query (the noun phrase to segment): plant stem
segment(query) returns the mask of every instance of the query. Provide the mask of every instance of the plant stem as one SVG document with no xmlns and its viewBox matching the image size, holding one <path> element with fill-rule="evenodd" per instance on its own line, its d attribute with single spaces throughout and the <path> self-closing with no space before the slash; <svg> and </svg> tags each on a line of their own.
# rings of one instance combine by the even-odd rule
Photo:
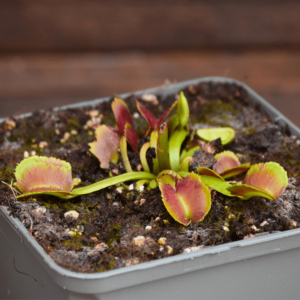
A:
<svg viewBox="0 0 300 300">
<path fill-rule="evenodd" d="M 149 180 L 140 180 L 136 182 L 136 190 L 138 190 L 139 191 L 142 186 L 145 186 L 143 185 L 149 183 Z"/>
<path fill-rule="evenodd" d="M 158 133 L 158 152 L 157 150 L 159 165 L 161 170 L 171 169 L 170 168 L 169 159 L 169 155 L 168 150 L 169 152 L 168 137 L 168 128 L 166 123 L 165 122 L 161 124 L 160 129 Z"/>
<path fill-rule="evenodd" d="M 146 157 L 147 150 L 148 150 L 150 146 L 150 142 L 146 142 L 141 148 L 140 153 L 140 160 L 143 168 L 145 172 L 149 172 L 150 174 L 150 170 Z"/>
<path fill-rule="evenodd" d="M 150 136 L 150 147 L 155 149 L 155 152 L 156 156 L 157 157 L 153 158 L 153 173 L 157 175 L 158 174 L 160 170 L 158 156 L 157 145 L 158 147 L 158 130 L 153 130 Z"/>
<path fill-rule="evenodd" d="M 122 136 L 120 139 L 120 148 L 123 161 L 125 167 L 127 172 L 133 172 L 133 171 L 130 164 L 127 151 L 127 141 L 125 136 Z"/>
<path fill-rule="evenodd" d="M 188 156 L 184 158 L 181 164 L 181 169 L 182 171 L 189 172 L 189 168 L 190 164 L 193 160 L 194 159 L 190 156 Z"/>
<path fill-rule="evenodd" d="M 227 196 L 232 197 L 236 197 L 228 191 L 229 186 L 230 187 L 232 186 L 227 182 L 223 180 L 219 179 L 215 177 L 204 175 L 200 175 L 201 180 L 204 184 L 213 189 Z"/>
<path fill-rule="evenodd" d="M 171 169 L 176 172 L 180 170 L 180 154 L 181 146 L 186 137 L 188 133 L 184 129 L 180 129 L 175 131 L 170 138 L 169 143 L 169 156 Z"/>
<path fill-rule="evenodd" d="M 176 114 L 169 118 L 169 119 L 167 123 L 168 129 L 168 133 L 169 137 L 172 135 L 176 128 L 179 124 L 179 119 L 177 114 Z"/>
<path fill-rule="evenodd" d="M 156 179 L 156 176 L 150 173 L 146 172 L 129 172 L 131 173 L 127 173 L 120 175 L 116 176 L 112 178 L 105 179 L 90 185 L 84 187 L 78 188 L 72 190 L 73 196 L 68 197 L 68 199 L 71 198 L 75 197 L 79 195 L 88 194 L 105 188 L 111 186 L 127 181 L 132 180 L 152 180 Z"/>
<path fill-rule="evenodd" d="M 196 152 L 195 151 L 200 149 L 200 146 L 197 146 L 193 147 L 193 148 L 189 150 L 184 152 L 183 150 L 180 158 L 181 162 L 185 157 L 190 156 L 194 156 L 192 155 Z"/>
</svg>

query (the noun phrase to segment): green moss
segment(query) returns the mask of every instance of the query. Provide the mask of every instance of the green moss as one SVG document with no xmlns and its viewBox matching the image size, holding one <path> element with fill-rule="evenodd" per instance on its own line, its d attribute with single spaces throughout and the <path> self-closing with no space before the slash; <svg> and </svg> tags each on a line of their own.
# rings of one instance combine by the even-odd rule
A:
<svg viewBox="0 0 300 300">
<path fill-rule="evenodd" d="M 233 107 L 233 105 L 228 103 L 224 103 L 220 100 L 216 100 L 208 102 L 202 105 L 202 110 L 200 115 L 192 121 L 193 124 L 198 123 L 203 123 L 208 124 L 212 126 L 224 126 L 222 127 L 230 126 L 231 124 L 235 119 L 238 113 L 237 109 Z"/>
<path fill-rule="evenodd" d="M 119 244 L 120 242 L 120 230 L 122 227 L 123 226 L 119 223 L 111 226 L 109 230 L 111 233 L 111 235 L 106 239 L 106 243 L 110 246 L 114 244 L 114 242 Z"/>
</svg>

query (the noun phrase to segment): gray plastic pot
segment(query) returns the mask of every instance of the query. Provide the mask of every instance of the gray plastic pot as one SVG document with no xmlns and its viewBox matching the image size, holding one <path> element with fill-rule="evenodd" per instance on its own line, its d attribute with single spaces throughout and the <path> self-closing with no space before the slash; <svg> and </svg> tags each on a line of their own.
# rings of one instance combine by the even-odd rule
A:
<svg viewBox="0 0 300 300">
<path fill-rule="evenodd" d="M 0 211 L 0 284 L 0 298 L 57 299 L 229 299 L 297 299 L 300 295 L 300 229 L 296 229 L 268 234 L 258 235 L 254 238 L 217 246 L 190 253 L 183 254 L 155 261 L 101 273 L 85 274 L 73 272 L 60 267 L 49 257 L 18 220 L 8 216 L 6 208 L 2 207 Z M 179 83 L 162 88 L 155 88 L 134 93 L 139 94 L 149 92 L 165 96 L 178 92 L 190 84 L 207 81 L 237 83 L 246 89 L 254 103 L 259 103 L 269 115 L 273 121 L 289 125 L 292 133 L 300 138 L 300 130 L 279 112 L 247 86 L 233 79 L 214 77 L 207 77 Z M 67 107 L 80 107 L 94 105 L 109 98 L 102 99 L 76 104 Z M 130 94 L 125 94 L 120 97 L 125 97 Z"/>
</svg>

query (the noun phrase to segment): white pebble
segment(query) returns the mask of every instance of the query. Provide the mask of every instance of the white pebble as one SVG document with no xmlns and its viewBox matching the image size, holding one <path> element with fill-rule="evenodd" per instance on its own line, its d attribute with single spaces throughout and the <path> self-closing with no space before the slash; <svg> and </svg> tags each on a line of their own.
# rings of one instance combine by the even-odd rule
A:
<svg viewBox="0 0 300 300">
<path fill-rule="evenodd" d="M 167 249 L 167 254 L 169 255 L 173 254 L 173 248 L 172 247 L 168 245 L 167 247 L 166 245 Z"/>
<path fill-rule="evenodd" d="M 135 119 L 139 118 L 140 114 L 139 116 L 139 112 L 138 114 L 137 112 L 133 114 L 133 118 L 135 118 Z"/>
<path fill-rule="evenodd" d="M 151 229 L 152 231 L 152 226 L 149 226 L 149 225 L 145 227 L 145 229 L 150 231 Z"/>
<path fill-rule="evenodd" d="M 72 181 L 74 186 L 79 185 L 81 183 L 81 179 L 77 177 L 75 178 L 73 178 Z"/>
<path fill-rule="evenodd" d="M 88 114 L 91 118 L 96 117 L 99 115 L 99 111 L 95 109 L 92 110 L 88 112 L 87 111 L 87 116 Z"/>
<path fill-rule="evenodd" d="M 15 121 L 11 119 L 7 119 L 5 122 L 5 129 L 7 130 L 11 130 L 16 127 L 16 125 Z"/>
<path fill-rule="evenodd" d="M 31 156 L 35 156 L 36 155 L 36 151 L 32 150 L 34 151 L 31 151 Z"/>
<path fill-rule="evenodd" d="M 128 190 L 133 190 L 134 188 L 134 184 L 130 184 L 132 185 L 129 185 Z"/>
<path fill-rule="evenodd" d="M 134 238 L 133 239 L 133 243 L 137 246 L 141 246 L 145 243 L 145 239 L 146 240 L 144 236 L 138 236 Z"/>
<path fill-rule="evenodd" d="M 123 187 L 118 187 L 117 186 L 116 191 L 121 194 L 123 191 Z"/>
<path fill-rule="evenodd" d="M 231 231 L 227 228 L 229 227 L 223 226 L 223 230 L 226 232 L 227 232 Z"/>
<path fill-rule="evenodd" d="M 101 252 L 106 251 L 104 250 L 108 249 L 108 245 L 104 243 L 101 243 L 97 244 L 94 248 L 94 250 Z"/>
<path fill-rule="evenodd" d="M 262 227 L 263 227 L 267 224 L 269 223 L 267 221 L 263 221 L 260 225 Z"/>
<path fill-rule="evenodd" d="M 65 213 L 64 216 L 66 218 L 67 218 L 71 217 L 75 219 L 75 220 L 78 219 L 79 215 L 79 213 L 75 211 L 69 211 Z"/>
<path fill-rule="evenodd" d="M 48 143 L 46 141 L 42 141 L 39 143 L 39 147 L 43 149 L 44 148 L 48 146 Z"/>
<path fill-rule="evenodd" d="M 167 241 L 166 237 L 162 237 L 158 239 L 158 244 L 163 245 L 167 244 L 166 243 L 166 239 Z"/>
<path fill-rule="evenodd" d="M 141 98 L 143 99 L 141 100 L 145 100 L 143 101 L 149 102 L 154 105 L 158 105 L 159 103 L 158 99 L 157 99 L 156 95 L 149 93 L 145 93 L 147 94 L 143 94 Z"/>
<path fill-rule="evenodd" d="M 24 158 L 28 158 L 29 156 L 29 155 L 28 151 L 24 151 Z"/>
<path fill-rule="evenodd" d="M 44 207 L 38 207 L 34 209 L 34 211 L 37 215 L 41 215 L 45 214 L 46 210 L 47 209 L 43 206 Z"/>
<path fill-rule="evenodd" d="M 71 134 L 69 132 L 65 132 L 63 137 L 60 142 L 63 143 L 64 143 L 70 138 Z"/>
</svg>

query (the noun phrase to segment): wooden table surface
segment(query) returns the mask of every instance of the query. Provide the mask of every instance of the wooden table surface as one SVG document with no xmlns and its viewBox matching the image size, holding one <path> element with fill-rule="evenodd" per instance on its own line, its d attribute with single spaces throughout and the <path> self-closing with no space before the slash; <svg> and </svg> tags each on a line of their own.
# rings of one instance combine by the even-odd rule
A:
<svg viewBox="0 0 300 300">
<path fill-rule="evenodd" d="M 222 76 L 234 78 L 246 83 L 281 111 L 299 126 L 300 88 L 300 0 L 254 0 L 250 1 L 228 0 L 197 1 L 193 0 L 84 0 L 53 0 L 49 1 L 31 0 L 0 0 L 0 117 L 92 99 L 161 85 L 170 82 L 180 81 L 205 76 Z"/>
<path fill-rule="evenodd" d="M 247 84 L 287 116 L 300 127 L 300 51 L 294 50 L 280 50 L 264 49 L 266 50 L 229 51 L 225 50 L 217 51 L 176 51 L 154 52 L 126 52 L 98 53 L 94 52 L 84 53 L 32 54 L 8 54 L 0 56 L 0 117 L 68 104 L 152 87 L 164 84 L 206 76 L 221 76 L 234 78 Z"/>
</svg>

